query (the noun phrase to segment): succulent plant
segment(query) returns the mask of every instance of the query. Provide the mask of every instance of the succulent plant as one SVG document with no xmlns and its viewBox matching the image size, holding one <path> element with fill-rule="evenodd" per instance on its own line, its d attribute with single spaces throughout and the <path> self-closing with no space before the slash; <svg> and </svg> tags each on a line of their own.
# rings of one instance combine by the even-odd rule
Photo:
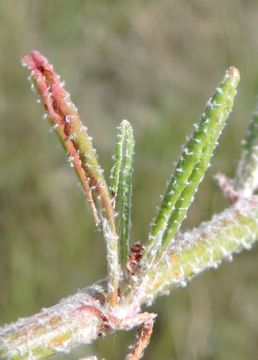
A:
<svg viewBox="0 0 258 360">
<path fill-rule="evenodd" d="M 222 131 L 232 109 L 240 77 L 238 69 L 230 67 L 201 114 L 199 122 L 194 125 L 194 132 L 187 140 L 173 173 L 169 181 L 157 213 L 151 224 L 149 233 L 143 243 L 135 243 L 130 239 L 132 182 L 134 147 L 134 139 L 132 127 L 127 120 L 123 120 L 118 128 L 118 132 L 113 165 L 108 186 L 86 127 L 82 124 L 76 108 L 65 89 L 63 83 L 45 57 L 35 50 L 23 57 L 23 64 L 29 69 L 32 83 L 39 95 L 45 110 L 44 116 L 48 118 L 68 157 L 69 162 L 77 174 L 97 227 L 101 229 L 106 246 L 107 258 L 107 278 L 62 300 L 55 306 L 41 310 L 38 314 L 22 319 L 0 328 L 0 359 L 38 359 L 50 356 L 56 353 L 66 353 L 79 344 L 89 344 L 98 337 L 120 330 L 128 330 L 138 327 L 135 343 L 130 349 L 126 359 L 135 360 L 140 359 L 150 339 L 156 314 L 141 311 L 143 305 L 151 305 L 159 295 L 169 292 L 178 287 L 184 287 L 194 276 L 207 269 L 218 266 L 223 259 L 231 259 L 233 254 L 250 248 L 257 238 L 258 232 L 258 197 L 254 194 L 258 186 L 257 172 L 258 168 L 258 117 L 256 112 L 251 120 L 243 145 L 241 158 L 234 179 L 229 179 L 223 174 L 217 174 L 217 181 L 230 204 L 227 209 L 193 230 L 181 233 L 180 229 L 200 183 L 208 167 Z"/>
</svg>

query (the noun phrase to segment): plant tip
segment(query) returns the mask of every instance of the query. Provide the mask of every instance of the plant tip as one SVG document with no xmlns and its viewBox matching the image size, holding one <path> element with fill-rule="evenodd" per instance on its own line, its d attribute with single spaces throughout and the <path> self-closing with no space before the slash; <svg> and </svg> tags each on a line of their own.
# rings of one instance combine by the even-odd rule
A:
<svg viewBox="0 0 258 360">
<path fill-rule="evenodd" d="M 227 71 L 229 75 L 233 77 L 238 78 L 240 77 L 240 73 L 239 69 L 233 66 L 230 66 Z"/>
</svg>

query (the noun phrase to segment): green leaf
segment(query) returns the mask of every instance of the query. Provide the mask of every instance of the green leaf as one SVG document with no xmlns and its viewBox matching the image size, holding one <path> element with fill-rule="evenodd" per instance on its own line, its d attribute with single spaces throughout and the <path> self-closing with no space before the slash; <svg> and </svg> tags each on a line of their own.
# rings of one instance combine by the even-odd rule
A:
<svg viewBox="0 0 258 360">
<path fill-rule="evenodd" d="M 170 180 L 166 191 L 161 203 L 160 209 L 152 226 L 148 239 L 146 252 L 143 260 L 147 267 L 155 261 L 159 261 L 169 243 L 173 240 L 185 217 L 188 209 L 207 168 L 209 167 L 210 159 L 217 145 L 218 138 L 225 125 L 226 120 L 232 108 L 235 95 L 239 79 L 239 72 L 236 68 L 230 67 L 226 72 L 224 79 L 216 90 L 213 96 L 208 102 L 202 114 L 198 125 L 195 125 L 195 131 L 188 141 L 182 152 L 174 173 Z"/>
<path fill-rule="evenodd" d="M 111 192 L 113 196 L 113 205 L 117 214 L 118 231 L 120 248 L 120 259 L 123 270 L 127 261 L 130 238 L 131 214 L 132 181 L 134 146 L 135 144 L 132 127 L 127 120 L 123 120 L 118 128 L 117 142 L 115 154 L 114 165 L 111 171 Z"/>
</svg>

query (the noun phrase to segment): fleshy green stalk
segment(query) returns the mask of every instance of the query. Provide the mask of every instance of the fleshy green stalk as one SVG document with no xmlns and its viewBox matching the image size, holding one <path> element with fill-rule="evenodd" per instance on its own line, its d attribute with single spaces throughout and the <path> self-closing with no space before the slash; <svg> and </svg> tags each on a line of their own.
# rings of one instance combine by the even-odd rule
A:
<svg viewBox="0 0 258 360">
<path fill-rule="evenodd" d="M 211 221 L 204 223 L 194 230 L 178 235 L 175 242 L 169 246 L 164 257 L 157 267 L 149 272 L 148 280 L 144 295 L 141 300 L 141 304 L 149 304 L 158 296 L 166 292 L 183 286 L 196 275 L 205 270 L 220 264 L 223 259 L 230 259 L 233 254 L 250 248 L 258 238 L 258 197 L 253 197 L 248 200 L 243 199 L 220 214 L 213 217 Z M 79 344 L 93 342 L 100 333 L 104 335 L 113 330 L 107 324 L 112 325 L 113 314 L 109 314 L 105 299 L 105 284 L 101 286 L 97 284 L 63 300 L 58 304 L 31 317 L 19 320 L 15 323 L 0 328 L 0 359 L 7 360 L 22 360 L 29 359 L 33 355 L 40 359 L 58 353 L 66 353 Z M 126 308 L 130 309 L 131 302 L 135 300 L 130 297 L 121 298 L 122 310 L 126 317 Z M 117 330 L 114 326 L 113 331 Z"/>
<path fill-rule="evenodd" d="M 254 197 L 247 199 L 242 199 L 231 207 L 220 214 L 213 217 L 211 221 L 203 223 L 197 228 L 185 233 L 178 235 L 172 244 L 168 248 L 164 256 L 156 268 L 149 272 L 149 278 L 148 285 L 145 290 L 144 302 L 152 302 L 155 297 L 167 291 L 171 291 L 177 287 L 183 287 L 195 276 L 207 269 L 212 268 L 216 268 L 224 259 L 231 260 L 234 253 L 238 253 L 245 249 L 250 249 L 257 240 L 258 236 L 258 197 Z"/>
<path fill-rule="evenodd" d="M 56 305 L 50 308 L 43 309 L 39 314 L 26 318 L 20 319 L 15 323 L 7 325 L 0 329 L 0 360 L 17 360 L 40 359 L 49 357 L 54 354 L 61 353 L 66 353 L 76 346 L 83 343 L 88 344 L 95 340 L 98 336 L 105 328 L 103 320 L 103 313 L 99 310 L 98 291 L 99 285 L 79 291 L 76 295 L 65 298 Z"/>
</svg>

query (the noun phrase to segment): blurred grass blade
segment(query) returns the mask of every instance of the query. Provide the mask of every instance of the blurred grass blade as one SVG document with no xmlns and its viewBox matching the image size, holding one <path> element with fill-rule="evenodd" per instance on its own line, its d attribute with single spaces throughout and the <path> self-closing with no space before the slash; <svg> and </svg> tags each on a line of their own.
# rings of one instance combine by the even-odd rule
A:
<svg viewBox="0 0 258 360">
<path fill-rule="evenodd" d="M 107 246 L 108 270 L 110 287 L 115 294 L 117 292 L 119 275 L 118 252 L 118 247 L 113 208 L 112 207 L 108 188 L 103 175 L 103 171 L 99 164 L 89 135 L 86 128 L 81 122 L 77 109 L 70 99 L 70 95 L 65 91 L 59 77 L 55 72 L 52 66 L 48 62 L 46 58 L 36 51 L 32 51 L 32 53 L 24 56 L 23 61 L 24 65 L 30 70 L 32 79 L 40 96 L 50 122 L 67 154 L 69 162 L 74 169 L 81 183 L 93 213 L 95 220 L 97 224 L 102 223 L 103 231 Z M 110 246 L 109 242 L 113 243 Z"/>
<path fill-rule="evenodd" d="M 248 128 L 247 132 L 242 144 L 242 151 L 236 174 L 236 178 L 234 182 L 235 188 L 240 194 L 240 196 L 246 197 L 250 197 L 253 193 L 258 187 L 258 98 L 256 107 L 250 122 Z"/>
<path fill-rule="evenodd" d="M 130 237 L 131 215 L 132 180 L 134 147 L 135 143 L 132 128 L 130 124 L 127 120 L 123 120 L 118 129 L 117 141 L 114 161 L 114 165 L 111 171 L 111 190 L 113 198 L 112 200 L 115 210 L 118 214 L 117 223 L 118 221 L 118 230 L 120 242 L 120 259 L 123 270 L 127 261 Z"/>
<path fill-rule="evenodd" d="M 202 114 L 198 125 L 195 125 L 195 131 L 188 141 L 177 164 L 174 174 L 170 180 L 165 194 L 162 200 L 159 212 L 152 226 L 147 243 L 147 250 L 144 258 L 147 267 L 153 260 L 158 261 L 168 245 L 175 236 L 181 224 L 192 201 L 199 184 L 203 177 L 206 170 L 209 166 L 210 159 L 217 145 L 217 141 L 220 134 L 224 127 L 227 118 L 232 108 L 235 95 L 239 79 L 239 72 L 235 67 L 230 67 L 226 72 L 224 79 L 216 90 L 213 96 L 208 102 Z"/>
</svg>

